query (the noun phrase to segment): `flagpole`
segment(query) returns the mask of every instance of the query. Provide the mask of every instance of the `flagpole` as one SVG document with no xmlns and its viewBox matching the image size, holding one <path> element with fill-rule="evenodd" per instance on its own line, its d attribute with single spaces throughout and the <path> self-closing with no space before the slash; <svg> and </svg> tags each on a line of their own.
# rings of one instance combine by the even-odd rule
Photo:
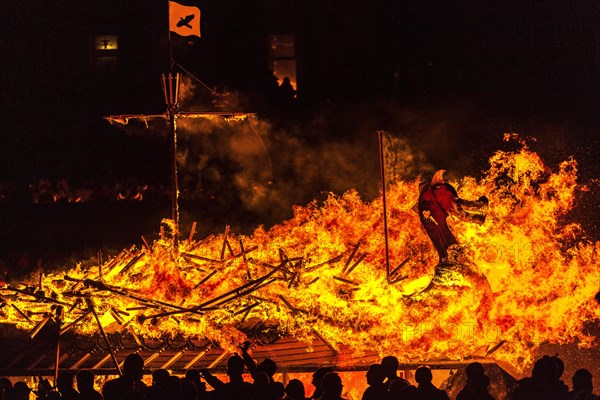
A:
<svg viewBox="0 0 600 400">
<path fill-rule="evenodd" d="M 379 144 L 380 166 L 381 181 L 382 189 L 383 211 L 384 232 L 385 246 L 385 250 L 386 272 L 388 283 L 390 282 L 390 269 L 389 246 L 389 236 L 388 229 L 387 212 L 386 191 L 385 168 L 384 150 L 383 143 L 383 136 L 384 132 L 380 130 L 377 131 Z"/>
<path fill-rule="evenodd" d="M 179 192 L 177 170 L 177 133 L 176 122 L 179 105 L 178 101 L 180 78 L 180 74 L 173 75 L 172 71 L 174 66 L 173 51 L 171 37 L 171 24 L 170 20 L 171 16 L 170 2 L 168 0 L 168 35 L 169 57 L 169 70 L 168 75 L 162 74 L 162 84 L 164 97 L 169 119 L 169 138 L 171 150 L 171 184 L 172 210 L 172 218 L 174 226 L 173 239 L 173 246 L 176 258 L 179 250 L 179 215 L 178 192 Z"/>
<path fill-rule="evenodd" d="M 174 64 L 173 51 L 172 47 L 171 34 L 171 29 L 170 20 L 171 16 L 170 3 L 171 2 L 167 1 L 167 25 L 168 37 L 169 59 L 169 72 L 173 72 L 172 71 Z"/>
</svg>

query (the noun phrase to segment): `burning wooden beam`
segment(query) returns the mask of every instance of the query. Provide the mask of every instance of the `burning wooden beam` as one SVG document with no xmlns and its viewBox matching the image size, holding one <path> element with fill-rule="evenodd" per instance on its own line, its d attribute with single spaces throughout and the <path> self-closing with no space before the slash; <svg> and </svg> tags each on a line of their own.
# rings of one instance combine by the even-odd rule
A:
<svg viewBox="0 0 600 400">
<path fill-rule="evenodd" d="M 506 340 L 502 340 L 488 350 L 485 355 L 486 358 L 495 352 L 506 343 Z"/>
<path fill-rule="evenodd" d="M 394 277 L 399 271 L 410 259 L 410 257 L 408 257 L 403 261 L 391 272 L 390 273 L 390 279 Z"/>
<path fill-rule="evenodd" d="M 61 335 L 67 332 L 78 323 L 88 316 L 91 312 L 91 310 L 87 310 L 86 312 L 64 327 L 60 330 L 60 335 Z"/>
<path fill-rule="evenodd" d="M 190 312 L 197 312 L 195 313 L 206 311 L 208 306 L 218 307 L 226 303 L 249 294 L 268 284 L 272 283 L 273 280 L 266 282 L 272 275 L 285 265 L 284 261 L 278 268 L 274 269 L 265 275 L 255 280 L 249 282 L 239 287 L 229 291 L 214 298 L 206 301 L 194 307 L 188 308 L 146 316 L 142 315 L 138 316 L 138 321 L 141 323 L 148 319 L 153 319 Z"/>
<path fill-rule="evenodd" d="M 160 356 L 161 352 L 156 352 L 151 355 L 145 360 L 144 361 L 144 366 L 146 366 L 150 364 L 153 361 Z"/>
<path fill-rule="evenodd" d="M 193 290 L 194 290 L 203 284 L 207 281 L 214 275 L 217 273 L 217 270 L 214 270 L 211 272 L 197 283 L 192 289 Z"/>
<path fill-rule="evenodd" d="M 209 369 L 213 368 L 221 362 L 229 353 L 230 352 L 224 351 L 219 355 L 219 356 L 209 364 L 207 368 Z"/>
<path fill-rule="evenodd" d="M 355 286 L 360 286 L 360 284 L 354 281 L 344 278 L 336 276 L 334 276 L 333 279 L 341 282 Z"/>
<path fill-rule="evenodd" d="M 71 366 L 70 369 L 72 370 L 76 370 L 88 360 L 92 357 L 92 353 L 88 352 Z"/>
<path fill-rule="evenodd" d="M 306 286 L 312 285 L 312 284 L 316 282 L 321 278 L 319 277 L 315 277 L 315 278 L 306 284 Z"/>
<path fill-rule="evenodd" d="M 220 255 L 220 260 L 224 260 L 227 241 L 228 236 L 230 227 L 229 225 L 226 225 L 224 234 L 223 243 Z"/>
<path fill-rule="evenodd" d="M 359 257 L 359 258 L 352 266 L 345 271 L 344 271 L 343 275 L 349 275 L 362 261 L 366 258 L 367 254 L 365 253 Z"/>
<path fill-rule="evenodd" d="M 165 306 L 171 308 L 175 309 L 182 310 L 183 308 L 179 306 L 161 301 L 153 299 L 149 299 L 138 296 L 128 292 L 126 290 L 115 287 L 110 286 L 102 282 L 96 281 L 90 279 L 86 279 L 82 281 L 86 286 L 94 288 L 101 291 L 106 291 L 129 298 L 142 303 L 151 307 L 152 308 L 156 308 L 155 305 Z M 69 277 L 68 275 L 65 275 L 65 280 L 74 281 L 79 281 L 78 279 Z"/>
<path fill-rule="evenodd" d="M 11 304 L 11 308 L 12 306 L 17 312 L 20 315 L 28 321 L 28 322 L 33 324 L 34 322 L 21 310 L 15 305 L 13 304 Z"/>
<path fill-rule="evenodd" d="M 200 352 L 182 368 L 187 371 L 188 370 L 192 368 L 197 362 L 209 352 L 212 347 L 208 345 L 205 349 Z"/>
<path fill-rule="evenodd" d="M 162 369 L 167 369 L 171 366 L 178 360 L 182 357 L 185 352 L 185 348 L 184 350 L 181 350 L 176 353 L 159 368 Z"/>
<path fill-rule="evenodd" d="M 94 370 L 101 368 L 110 358 L 111 360 L 111 354 L 107 354 L 92 367 L 91 369 Z"/>
<path fill-rule="evenodd" d="M 225 261 L 223 260 L 218 260 L 196 255 L 190 253 L 184 252 L 185 253 L 181 253 L 184 257 L 194 259 L 205 261 L 213 263 L 222 263 Z"/>
<path fill-rule="evenodd" d="M 47 316 L 34 327 L 30 333 L 29 337 L 33 340 L 39 333 L 47 323 L 51 320 L 52 316 Z"/>
<path fill-rule="evenodd" d="M 212 234 L 199 241 L 190 247 L 189 251 L 193 251 L 195 250 L 204 244 L 210 241 L 214 238 L 214 235 Z"/>
<path fill-rule="evenodd" d="M 190 231 L 189 237 L 188 238 L 188 242 L 192 242 L 194 234 L 195 234 L 197 223 L 195 220 L 192 224 Z"/>
<path fill-rule="evenodd" d="M 36 366 L 40 364 L 43 360 L 47 358 L 48 354 L 47 353 L 43 353 L 31 364 L 30 365 L 28 368 L 30 370 L 34 369 Z"/>
<path fill-rule="evenodd" d="M 149 252 L 151 249 L 151 248 L 144 236 L 145 235 L 141 235 L 141 238 L 144 244 L 144 245 Z"/>
<path fill-rule="evenodd" d="M 244 250 L 243 244 L 240 239 L 241 252 L 233 256 L 233 258 L 239 258 L 241 255 L 246 263 L 248 261 L 246 257 L 246 255 L 253 251 L 258 249 L 258 246 L 253 246 L 250 248 L 246 250 Z"/>
<path fill-rule="evenodd" d="M 311 272 L 325 265 L 336 263 L 340 261 L 343 257 L 343 255 L 340 255 L 321 263 L 305 268 Z"/>
<path fill-rule="evenodd" d="M 92 312 L 96 320 L 99 329 L 107 347 L 109 349 L 110 355 L 112 359 L 116 369 L 119 376 L 123 376 L 122 375 L 121 369 L 117 361 L 114 351 L 102 326 L 99 318 L 95 310 L 94 305 L 92 299 L 87 298 L 86 302 L 89 308 Z"/>
<path fill-rule="evenodd" d="M 348 267 L 353 259 L 361 244 L 359 240 L 353 249 L 342 270 L 343 271 L 345 271 Z"/>
<path fill-rule="evenodd" d="M 127 329 L 132 335 L 138 347 L 142 347 L 143 344 L 140 338 L 135 331 L 132 326 L 128 326 Z"/>
<path fill-rule="evenodd" d="M 256 302 L 252 304 L 234 312 L 232 315 L 233 316 L 239 315 L 251 310 L 260 304 L 260 302 Z"/>
<path fill-rule="evenodd" d="M 144 252 L 140 252 L 139 254 L 135 255 L 133 259 L 129 261 L 121 271 L 119 271 L 119 275 L 123 275 L 125 273 L 135 265 L 136 262 L 142 258 L 145 254 Z"/>
</svg>

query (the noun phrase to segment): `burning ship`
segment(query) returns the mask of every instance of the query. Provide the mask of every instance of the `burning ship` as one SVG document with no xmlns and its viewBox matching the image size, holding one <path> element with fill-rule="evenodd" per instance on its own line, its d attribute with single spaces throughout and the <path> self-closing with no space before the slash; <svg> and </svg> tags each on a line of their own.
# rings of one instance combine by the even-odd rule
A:
<svg viewBox="0 0 600 400">
<path fill-rule="evenodd" d="M 488 197 L 487 221 L 479 226 L 458 220 L 448 221 L 461 246 L 459 259 L 443 268 L 437 266 L 437 257 L 414 209 L 419 193 L 419 180 L 394 182 L 387 190 L 390 269 L 386 272 L 386 252 L 383 245 L 382 196 L 365 203 L 354 190 L 340 196 L 332 195 L 323 203 L 295 207 L 293 218 L 270 229 L 258 227 L 251 236 L 238 235 L 226 228 L 225 232 L 196 240 L 193 229 L 185 240 L 170 220 L 164 220 L 159 240 L 122 250 L 117 256 L 90 269 L 76 265 L 64 272 L 41 275 L 3 287 L 0 320 L 3 326 L 2 375 L 50 375 L 57 369 L 91 369 L 102 374 L 115 374 L 127 353 L 140 352 L 148 368 L 167 368 L 177 372 L 192 368 L 223 368 L 228 355 L 238 352 L 240 344 L 251 341 L 256 359 L 269 357 L 277 361 L 281 371 L 308 371 L 331 364 L 340 370 L 360 370 L 388 355 L 395 355 L 404 366 L 424 364 L 449 368 L 475 360 L 494 362 L 518 374 L 531 362 L 540 343 L 576 343 L 584 348 L 598 344 L 588 325 L 600 321 L 600 310 L 594 300 L 599 284 L 598 257 L 600 242 L 587 241 L 580 226 L 563 218 L 574 206 L 577 193 L 587 189 L 577 182 L 577 162 L 570 158 L 553 169 L 545 165 L 538 155 L 524 144 L 516 151 L 496 151 L 481 179 L 467 177 L 453 183 L 462 198 Z"/>
</svg>

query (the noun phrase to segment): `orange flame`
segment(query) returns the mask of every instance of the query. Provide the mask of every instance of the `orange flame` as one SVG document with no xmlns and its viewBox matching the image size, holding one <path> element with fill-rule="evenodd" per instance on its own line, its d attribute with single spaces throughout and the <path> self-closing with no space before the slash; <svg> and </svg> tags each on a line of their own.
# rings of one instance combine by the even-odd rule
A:
<svg viewBox="0 0 600 400">
<path fill-rule="evenodd" d="M 577 341 L 581 346 L 591 346 L 595 338 L 585 332 L 584 323 L 600 319 L 600 309 L 592 302 L 600 281 L 597 268 L 600 243 L 586 241 L 579 225 L 559 220 L 573 207 L 577 192 L 587 189 L 577 183 L 577 162 L 572 159 L 562 162 L 554 172 L 525 144 L 516 152 L 497 151 L 490 159 L 490 167 L 480 180 L 468 177 L 453 183 L 462 198 L 473 199 L 485 194 L 489 200 L 488 218 L 481 227 L 457 220 L 448 221 L 462 246 L 461 264 L 434 272 L 437 256 L 413 210 L 418 194 L 419 181 L 398 181 L 388 190 L 390 259 L 393 267 L 403 264 L 388 284 L 385 267 L 381 198 L 365 203 L 354 190 L 339 196 L 331 194 L 321 207 L 314 203 L 294 209 L 294 218 L 268 230 L 259 226 L 251 236 L 210 236 L 202 241 L 184 240 L 176 253 L 169 238 L 158 239 L 150 248 L 128 251 L 102 265 L 103 275 L 77 266 L 66 272 L 70 278 L 100 282 L 120 293 L 114 294 L 82 282 L 65 281 L 63 274 L 46 275 L 43 280 L 44 293 L 66 302 L 74 303 L 65 293 L 94 293 L 101 320 L 107 330 L 119 331 L 131 327 L 141 336 L 156 337 L 164 334 L 202 336 L 233 352 L 249 333 L 239 329 L 239 322 L 250 317 L 266 321 L 283 333 L 290 334 L 310 343 L 316 333 L 336 349 L 343 345 L 355 354 L 394 354 L 403 362 L 425 362 L 441 358 L 460 360 L 475 354 L 488 355 L 522 369 L 530 360 L 541 342 L 564 343 Z M 25 302 L 24 296 L 10 297 L 10 289 L 2 290 L 16 308 L 8 306 L 4 318 L 22 329 L 31 329 L 36 321 L 27 321 L 16 309 L 34 312 L 48 310 L 48 303 Z M 97 328 L 91 317 L 72 327 L 81 334 L 93 334 Z M 66 316 L 65 326 L 85 310 L 82 305 Z M 271 273 L 266 281 L 251 283 Z M 207 307 L 197 307 L 211 300 Z"/>
</svg>

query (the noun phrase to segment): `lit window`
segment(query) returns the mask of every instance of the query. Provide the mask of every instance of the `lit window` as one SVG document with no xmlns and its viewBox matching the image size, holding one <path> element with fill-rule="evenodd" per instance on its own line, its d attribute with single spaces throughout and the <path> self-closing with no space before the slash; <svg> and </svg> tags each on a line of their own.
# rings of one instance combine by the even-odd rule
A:
<svg viewBox="0 0 600 400">
<path fill-rule="evenodd" d="M 93 38 L 93 44 L 94 50 L 101 51 L 109 51 L 118 49 L 118 37 L 115 35 L 94 35 Z"/>
<path fill-rule="evenodd" d="M 288 77 L 292 86 L 296 91 L 297 87 L 296 68 L 295 45 L 295 39 L 293 35 L 269 35 L 269 65 L 274 74 L 277 77 L 279 85 L 283 82 L 284 78 Z"/>
</svg>

